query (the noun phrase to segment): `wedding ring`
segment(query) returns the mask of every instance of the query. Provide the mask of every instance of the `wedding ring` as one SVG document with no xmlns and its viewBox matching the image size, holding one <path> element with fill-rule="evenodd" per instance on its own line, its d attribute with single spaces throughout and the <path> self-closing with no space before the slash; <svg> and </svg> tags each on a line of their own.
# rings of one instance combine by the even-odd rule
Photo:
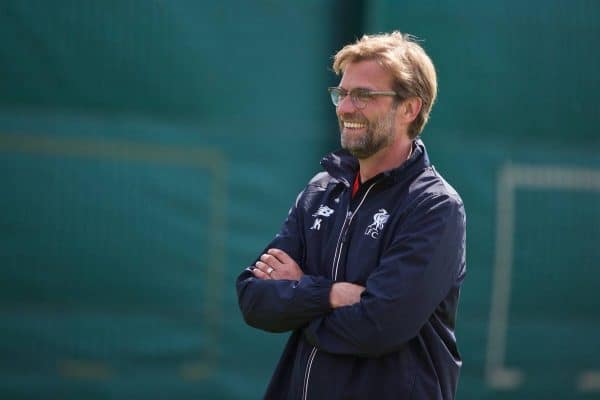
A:
<svg viewBox="0 0 600 400">
<path fill-rule="evenodd" d="M 269 267 L 266 272 L 269 276 L 271 275 L 274 270 L 272 267 Z"/>
</svg>

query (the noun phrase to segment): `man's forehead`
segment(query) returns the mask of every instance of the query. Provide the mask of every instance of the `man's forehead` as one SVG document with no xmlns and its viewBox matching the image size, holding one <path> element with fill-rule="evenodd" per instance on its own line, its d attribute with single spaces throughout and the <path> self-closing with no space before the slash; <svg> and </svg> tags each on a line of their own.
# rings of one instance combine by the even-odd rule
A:
<svg viewBox="0 0 600 400">
<path fill-rule="evenodd" d="M 393 81 L 392 76 L 388 71 L 383 68 L 374 60 L 364 60 L 359 62 L 348 63 L 345 68 L 340 82 L 340 86 L 348 90 L 356 88 L 379 89 L 383 89 L 390 88 Z"/>
</svg>

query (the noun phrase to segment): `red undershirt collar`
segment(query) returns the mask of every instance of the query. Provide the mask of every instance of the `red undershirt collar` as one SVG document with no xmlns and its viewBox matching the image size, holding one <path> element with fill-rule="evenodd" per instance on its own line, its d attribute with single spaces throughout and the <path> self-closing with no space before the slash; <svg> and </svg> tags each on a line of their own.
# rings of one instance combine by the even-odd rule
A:
<svg viewBox="0 0 600 400">
<path fill-rule="evenodd" d="M 352 197 L 354 197 L 358 190 L 360 186 L 360 171 L 358 171 L 356 175 L 352 189 Z"/>
</svg>

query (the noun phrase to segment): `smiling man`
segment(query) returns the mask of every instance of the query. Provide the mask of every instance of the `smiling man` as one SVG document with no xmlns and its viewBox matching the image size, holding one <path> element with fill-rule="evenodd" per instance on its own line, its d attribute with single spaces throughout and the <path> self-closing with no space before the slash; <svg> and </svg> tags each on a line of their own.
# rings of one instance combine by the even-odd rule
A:
<svg viewBox="0 0 600 400">
<path fill-rule="evenodd" d="M 455 336 L 455 325 L 459 293 L 465 274 L 465 214 L 462 199 L 431 165 L 424 145 L 419 137 L 427 121 L 437 93 L 436 72 L 430 59 L 412 36 L 394 33 L 366 36 L 340 50 L 334 58 L 333 70 L 342 77 L 338 87 L 328 88 L 339 120 L 342 150 L 325 156 L 322 161 L 324 171 L 316 175 L 299 195 L 280 231 L 252 266 L 243 271 L 236 281 L 239 303 L 246 323 L 269 332 L 292 332 L 265 395 L 267 399 L 454 399 L 461 363 Z"/>
</svg>

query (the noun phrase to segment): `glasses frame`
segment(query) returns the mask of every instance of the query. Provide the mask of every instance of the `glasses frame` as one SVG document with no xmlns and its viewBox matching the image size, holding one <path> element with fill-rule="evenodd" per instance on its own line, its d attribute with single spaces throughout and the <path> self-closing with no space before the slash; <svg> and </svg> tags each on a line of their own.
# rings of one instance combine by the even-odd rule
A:
<svg viewBox="0 0 600 400">
<path fill-rule="evenodd" d="M 340 87 L 328 87 L 328 91 L 330 94 L 331 100 L 335 107 L 338 107 L 340 102 L 347 96 L 349 95 L 353 105 L 358 109 L 364 109 L 372 99 L 370 98 L 362 104 L 358 99 L 356 95 L 360 93 L 361 95 L 369 97 L 382 96 L 391 96 L 400 97 L 399 93 L 392 91 L 375 91 L 367 89 L 362 88 L 358 88 L 348 91 Z M 334 92 L 338 92 L 338 99 L 337 104 L 334 98 Z"/>
</svg>

